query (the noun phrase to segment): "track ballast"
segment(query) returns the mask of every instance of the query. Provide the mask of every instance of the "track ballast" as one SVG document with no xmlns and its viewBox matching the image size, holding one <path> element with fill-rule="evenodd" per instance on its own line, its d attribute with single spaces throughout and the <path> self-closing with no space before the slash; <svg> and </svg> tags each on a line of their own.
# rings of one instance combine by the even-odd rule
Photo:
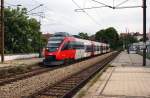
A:
<svg viewBox="0 0 150 98">
<path fill-rule="evenodd" d="M 48 87 L 45 89 L 43 89 L 43 90 L 36 93 L 28 97 L 33 98 L 71 98 L 80 88 L 84 86 L 86 82 L 88 82 L 89 79 L 93 77 L 93 75 L 94 75 L 101 70 L 103 70 L 110 61 L 116 57 L 119 52 L 115 52 L 117 53 L 114 53 L 107 58 L 99 62 L 99 63 L 89 67 L 73 75 L 66 79 L 62 80 L 62 81 L 55 84 L 54 86 Z"/>
</svg>

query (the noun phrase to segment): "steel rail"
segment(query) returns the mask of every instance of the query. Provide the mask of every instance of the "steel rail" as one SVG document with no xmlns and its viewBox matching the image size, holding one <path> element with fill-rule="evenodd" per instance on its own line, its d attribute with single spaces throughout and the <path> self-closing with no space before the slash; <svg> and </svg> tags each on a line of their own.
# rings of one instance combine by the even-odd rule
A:
<svg viewBox="0 0 150 98">
<path fill-rule="evenodd" d="M 3 86 L 11 83 L 16 81 L 21 80 L 32 77 L 33 76 L 39 75 L 40 74 L 45 73 L 49 71 L 52 71 L 56 69 L 65 67 L 70 65 L 71 64 L 68 64 L 59 66 L 47 67 L 39 67 L 42 65 L 37 65 L 40 66 L 35 69 L 33 69 L 25 73 L 21 73 L 13 75 L 7 76 L 3 78 L 0 78 L 0 86 Z M 71 63 L 72 64 L 78 63 L 82 61 L 87 60 L 93 57 L 89 57 L 87 58 L 81 59 Z M 100 55 L 96 55 L 99 56 L 104 54 L 98 54 Z M 92 56 L 95 57 L 97 56 Z"/>
<path fill-rule="evenodd" d="M 104 70 L 104 69 L 108 63 L 114 59 L 119 53 L 120 52 L 114 52 L 116 53 L 112 53 L 112 55 L 106 58 L 98 63 L 83 70 L 63 80 L 59 82 L 52 86 L 46 88 L 40 91 L 35 93 L 30 96 L 27 97 L 30 98 L 41 98 L 39 97 L 49 98 L 53 97 L 54 98 L 72 98 L 76 92 L 84 86 L 88 81 L 89 80 L 100 71 Z"/>
<path fill-rule="evenodd" d="M 3 85 L 9 84 L 13 82 L 27 78 L 40 74 L 53 70 L 55 69 L 53 68 L 54 69 L 50 68 L 46 68 L 42 67 L 44 68 L 38 68 L 34 70 L 30 71 L 29 72 L 16 75 L 4 78 L 3 80 L 3 78 L 1 79 L 0 80 L 0 86 L 5 86 Z"/>
</svg>

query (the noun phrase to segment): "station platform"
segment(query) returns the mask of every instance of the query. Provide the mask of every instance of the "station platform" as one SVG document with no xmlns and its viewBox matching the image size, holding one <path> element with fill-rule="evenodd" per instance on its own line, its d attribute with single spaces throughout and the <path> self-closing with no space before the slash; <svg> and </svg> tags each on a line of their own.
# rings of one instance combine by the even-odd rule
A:
<svg viewBox="0 0 150 98">
<path fill-rule="evenodd" d="M 37 64 L 43 61 L 43 58 L 29 58 L 27 59 L 12 60 L 6 61 L 4 63 L 0 63 L 0 68 L 4 68 L 11 67 L 20 66 L 33 65 Z"/>
<path fill-rule="evenodd" d="M 111 67 L 110 67 L 101 75 L 97 75 L 84 87 L 73 97 L 76 98 L 150 98 L 150 60 L 147 59 L 147 66 L 142 67 L 142 56 L 141 56 L 137 54 L 127 54 L 127 52 L 123 51 L 110 63 Z"/>
</svg>

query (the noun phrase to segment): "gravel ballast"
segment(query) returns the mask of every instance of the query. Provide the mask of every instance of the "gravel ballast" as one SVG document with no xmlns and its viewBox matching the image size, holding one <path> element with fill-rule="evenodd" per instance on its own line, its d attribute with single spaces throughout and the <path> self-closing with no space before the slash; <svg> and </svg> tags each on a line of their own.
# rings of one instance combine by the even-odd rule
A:
<svg viewBox="0 0 150 98">
<path fill-rule="evenodd" d="M 22 80 L 17 81 L 10 84 L 5 85 L 0 87 L 0 98 L 20 98 L 24 96 L 28 96 L 36 92 L 41 90 L 42 89 L 48 87 L 46 86 L 50 86 L 59 81 L 65 78 L 86 68 L 97 63 L 103 59 L 104 59 L 110 55 L 112 53 L 107 53 L 107 54 L 95 57 L 81 62 L 77 63 L 61 68 L 44 73 Z"/>
</svg>

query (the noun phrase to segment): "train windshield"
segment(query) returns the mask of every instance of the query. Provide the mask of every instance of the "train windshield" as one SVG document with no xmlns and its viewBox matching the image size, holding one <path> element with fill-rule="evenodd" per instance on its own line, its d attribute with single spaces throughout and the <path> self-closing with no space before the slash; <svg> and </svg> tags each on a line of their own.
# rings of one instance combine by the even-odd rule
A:
<svg viewBox="0 0 150 98">
<path fill-rule="evenodd" d="M 47 47 L 49 52 L 52 52 L 57 51 L 57 50 L 61 44 L 64 38 L 65 37 L 51 37 L 48 41 Z"/>
</svg>

